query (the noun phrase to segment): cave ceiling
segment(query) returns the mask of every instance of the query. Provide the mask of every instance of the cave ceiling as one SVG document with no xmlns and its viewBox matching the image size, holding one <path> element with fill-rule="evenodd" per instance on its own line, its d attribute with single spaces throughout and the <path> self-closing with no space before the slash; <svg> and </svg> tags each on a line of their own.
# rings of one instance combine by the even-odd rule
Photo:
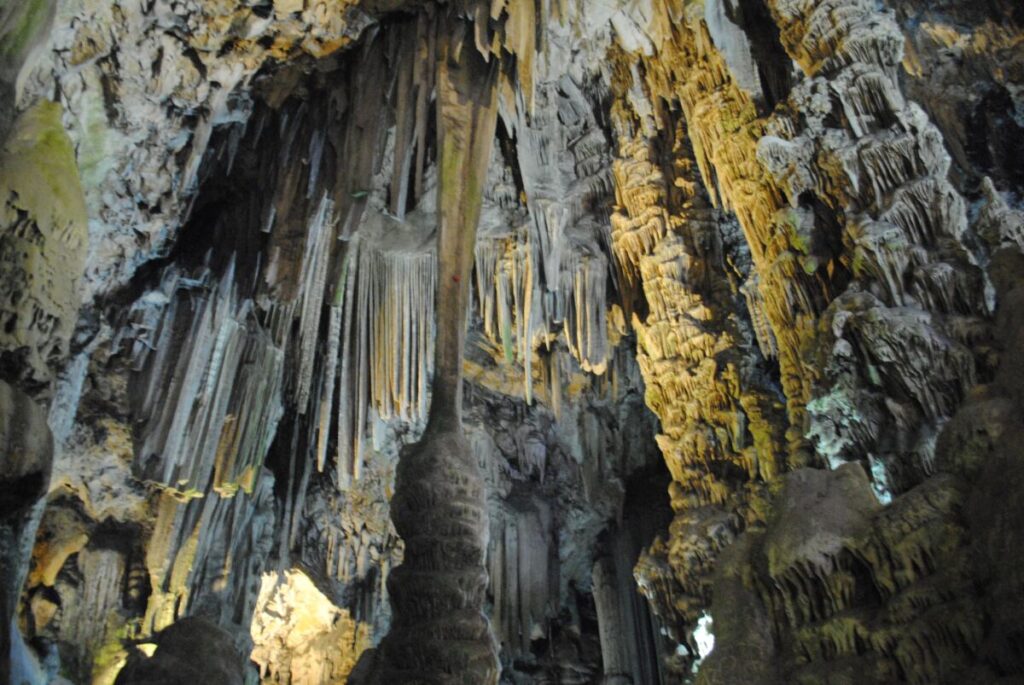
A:
<svg viewBox="0 0 1024 685">
<path fill-rule="evenodd" d="M 1007 684 L 1024 679 L 1024 354 L 1024 10 L 1015 0 L 428 0 L 0 0 L 0 681 L 14 683 L 352 685 Z"/>
</svg>

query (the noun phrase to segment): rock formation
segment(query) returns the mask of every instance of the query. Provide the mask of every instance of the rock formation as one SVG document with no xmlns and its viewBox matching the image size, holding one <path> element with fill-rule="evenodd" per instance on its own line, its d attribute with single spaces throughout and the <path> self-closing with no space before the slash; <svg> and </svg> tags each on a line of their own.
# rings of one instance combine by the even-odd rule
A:
<svg viewBox="0 0 1024 685">
<path fill-rule="evenodd" d="M 1024 248 L 1024 14 L 1017 3 L 898 0 L 296 0 L 0 1 L 0 501 L 0 680 L 22 683 L 260 682 L 298 685 L 336 683 L 1014 683 L 1024 676 L 1020 415 Z"/>
<path fill-rule="evenodd" d="M 482 186 L 490 158 L 497 115 L 496 67 L 459 43 L 468 26 L 457 19 L 439 18 L 434 38 L 437 68 L 438 240 L 437 330 L 432 400 L 427 426 L 420 441 L 406 448 L 399 460 L 391 515 L 405 544 L 404 562 L 390 575 L 389 588 L 396 609 L 391 629 L 382 644 L 372 679 L 373 683 L 496 683 L 499 673 L 489 622 L 483 610 L 487 579 L 484 563 L 488 526 L 483 476 L 462 427 L 462 361 L 476 231 L 482 204 Z"/>
<path fill-rule="evenodd" d="M 2 509 L 0 513 L 0 535 L 2 539 L 0 566 L 7 581 L 0 597 L 0 675 L 13 683 L 19 675 L 24 678 L 28 667 L 15 657 L 21 637 L 15 621 L 21 586 L 24 582 L 52 468 L 53 444 L 43 411 L 36 403 L 12 386 L 2 383 L 0 390 L 4 463 Z"/>
<path fill-rule="evenodd" d="M 156 637 L 152 656 L 132 658 L 119 673 L 114 685 L 150 684 L 157 685 L 185 684 L 200 681 L 214 683 L 218 685 L 240 685 L 243 681 L 241 655 L 235 650 L 231 635 L 201 618 L 187 617 L 163 630 Z"/>
</svg>

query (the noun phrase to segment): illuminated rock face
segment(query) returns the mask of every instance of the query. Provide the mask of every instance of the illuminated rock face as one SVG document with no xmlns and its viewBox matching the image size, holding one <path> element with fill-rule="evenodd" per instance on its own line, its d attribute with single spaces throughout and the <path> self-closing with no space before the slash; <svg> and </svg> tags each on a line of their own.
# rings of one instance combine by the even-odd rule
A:
<svg viewBox="0 0 1024 685">
<path fill-rule="evenodd" d="M 8 449 L 0 466 L 5 495 L 1 646 L 0 670 L 99 683 L 171 680 L 286 683 L 881 683 L 1012 682 L 1021 677 L 1023 582 L 1014 551 L 1022 541 L 1020 442 L 1024 156 L 1024 18 L 1017 4 L 854 0 L 530 0 L 49 3 L 43 0 L 0 11 L 0 376 Z M 197 634 L 218 649 L 189 650 Z"/>
<path fill-rule="evenodd" d="M 352 671 L 360 654 L 369 646 L 371 626 L 354 620 L 347 611 L 334 606 L 302 571 L 289 571 L 284 574 L 270 573 L 263 577 L 259 599 L 255 609 L 251 633 L 254 644 L 252 659 L 259 667 L 261 681 L 269 683 L 332 683 L 344 681 Z"/>
</svg>

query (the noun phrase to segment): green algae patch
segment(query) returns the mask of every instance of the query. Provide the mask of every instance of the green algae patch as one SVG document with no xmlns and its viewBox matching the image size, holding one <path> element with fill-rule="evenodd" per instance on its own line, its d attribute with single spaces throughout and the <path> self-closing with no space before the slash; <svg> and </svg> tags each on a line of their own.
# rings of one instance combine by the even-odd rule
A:
<svg viewBox="0 0 1024 685">
<path fill-rule="evenodd" d="M 47 383 L 52 374 L 51 365 L 61 363 L 65 359 L 80 303 L 78 285 L 84 270 L 88 239 L 88 216 L 72 145 L 62 125 L 60 105 L 50 102 L 41 102 L 19 115 L 0 153 L 0 353 L 18 352 L 25 380 L 31 384 Z"/>
<path fill-rule="evenodd" d="M 18 194 L 18 206 L 34 213 L 40 220 L 52 224 L 72 224 L 83 227 L 87 226 L 87 214 L 73 148 L 61 122 L 62 109 L 59 104 L 44 101 L 26 111 L 20 116 L 4 146 L 2 161 L 0 165 L 0 188 L 8 196 L 13 192 Z"/>
<path fill-rule="evenodd" d="M 5 66 L 18 65 L 30 49 L 49 21 L 52 9 L 52 0 L 0 0 L 0 15 L 9 14 L 5 23 L 0 26 L 0 63 Z"/>
</svg>

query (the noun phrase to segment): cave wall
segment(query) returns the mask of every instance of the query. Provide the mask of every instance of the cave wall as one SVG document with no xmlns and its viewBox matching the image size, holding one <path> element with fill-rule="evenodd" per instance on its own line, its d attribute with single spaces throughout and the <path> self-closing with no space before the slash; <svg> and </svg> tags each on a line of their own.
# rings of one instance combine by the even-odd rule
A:
<svg viewBox="0 0 1024 685">
<path fill-rule="evenodd" d="M 54 448 L 32 447 L 45 466 L 24 468 L 13 426 L 3 475 L 27 495 L 4 510 L 7 611 L 18 629 L 0 634 L 35 681 L 115 682 L 173 662 L 182 643 L 166 628 L 200 619 L 266 682 L 409 680 L 398 662 L 459 663 L 465 679 L 508 682 L 1010 682 L 1022 672 L 1018 609 L 1024 588 L 1013 552 L 1020 544 L 1017 331 L 1022 234 L 1020 10 L 1011 3 L 653 0 L 637 3 L 552 1 L 157 3 L 39 2 L 1 12 L 1 79 L 18 104 L 4 119 L 3 297 L 0 370 L 14 412 L 45 415 Z M 672 512 L 660 524 L 626 512 L 640 474 L 651 472 Z M 303 615 L 312 587 L 333 606 L 301 649 L 279 635 Z M 426 449 L 442 422 L 462 435 L 439 451 Z M 472 659 L 449 648 L 471 636 L 487 648 Z M 699 628 L 712 618 L 717 642 L 707 657 Z M 454 606 L 486 620 L 452 621 Z"/>
</svg>

